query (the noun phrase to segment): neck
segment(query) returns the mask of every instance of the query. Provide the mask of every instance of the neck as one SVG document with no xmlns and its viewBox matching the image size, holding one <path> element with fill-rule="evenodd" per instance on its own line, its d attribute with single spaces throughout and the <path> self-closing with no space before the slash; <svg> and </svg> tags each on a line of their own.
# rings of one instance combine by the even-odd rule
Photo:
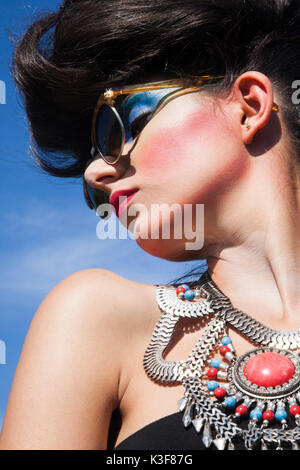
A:
<svg viewBox="0 0 300 470">
<path fill-rule="evenodd" d="M 234 306 L 244 311 L 263 323 L 273 328 L 284 330 L 300 328 L 300 191 L 294 189 L 299 185 L 295 180 L 293 184 L 287 184 L 281 173 L 276 174 L 273 168 L 271 173 L 260 182 L 255 174 L 255 191 L 252 191 L 251 204 L 250 210 L 246 211 L 245 224 L 237 236 L 236 231 L 234 236 L 235 242 L 226 244 L 216 244 L 211 251 L 207 259 L 209 273 L 216 284 L 231 300 Z M 242 202 L 240 207 L 245 208 L 245 199 L 241 198 Z"/>
</svg>

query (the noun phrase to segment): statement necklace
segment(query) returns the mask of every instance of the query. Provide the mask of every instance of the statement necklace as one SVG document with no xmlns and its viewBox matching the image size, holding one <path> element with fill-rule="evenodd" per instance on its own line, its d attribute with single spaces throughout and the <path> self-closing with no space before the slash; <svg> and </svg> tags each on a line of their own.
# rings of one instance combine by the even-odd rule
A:
<svg viewBox="0 0 300 470">
<path fill-rule="evenodd" d="M 220 450 L 234 450 L 238 439 L 242 439 L 246 448 L 250 450 L 258 448 L 265 450 L 271 449 L 282 450 L 283 446 L 288 449 L 299 450 L 300 432 L 300 331 L 280 332 L 267 327 L 231 305 L 230 299 L 221 292 L 206 271 L 199 281 L 199 285 L 192 290 L 187 283 L 176 288 L 172 286 L 157 286 L 156 299 L 162 313 L 156 325 L 150 342 L 144 356 L 144 369 L 150 378 L 161 383 L 182 382 L 184 389 L 184 396 L 179 402 L 179 409 L 183 414 L 183 425 L 187 428 L 192 425 L 207 449 L 214 445 Z M 166 361 L 163 356 L 170 342 L 177 323 L 181 317 L 196 318 L 208 317 L 209 321 L 201 337 L 186 361 Z M 232 327 L 258 346 L 240 357 L 236 356 L 232 340 L 227 332 L 228 327 Z M 240 424 L 242 420 L 247 422 L 247 426 L 242 428 Z"/>
</svg>

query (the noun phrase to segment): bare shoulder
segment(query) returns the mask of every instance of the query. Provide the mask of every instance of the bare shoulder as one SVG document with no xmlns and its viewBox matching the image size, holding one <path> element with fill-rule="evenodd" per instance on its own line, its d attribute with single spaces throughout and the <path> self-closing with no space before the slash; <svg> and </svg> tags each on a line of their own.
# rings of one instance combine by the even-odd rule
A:
<svg viewBox="0 0 300 470">
<path fill-rule="evenodd" d="M 113 323 L 120 322 L 125 325 L 132 326 L 133 321 L 136 327 L 144 325 L 146 319 L 144 313 L 151 312 L 150 304 L 154 301 L 155 293 L 155 286 L 130 280 L 120 275 L 108 270 L 102 269 L 86 269 L 74 273 L 63 280 L 50 292 L 41 305 L 39 310 L 43 311 L 53 303 L 57 304 L 61 303 L 64 307 L 64 311 L 68 310 L 68 306 L 72 307 L 69 314 L 74 315 L 75 313 L 85 316 L 95 315 L 95 319 L 101 321 L 106 320 Z"/>
<path fill-rule="evenodd" d="M 151 292 L 153 287 L 131 281 L 110 271 L 99 269 L 91 269 L 76 272 L 63 280 L 45 297 L 34 316 L 25 340 L 12 385 L 0 438 L 0 449 L 105 449 L 112 411 L 117 407 L 120 401 L 120 385 L 123 370 L 130 352 L 132 340 L 143 336 L 147 324 L 145 298 L 151 299 Z"/>
<path fill-rule="evenodd" d="M 154 286 L 133 281 L 106 269 L 86 269 L 72 274 L 60 282 L 47 296 L 41 304 L 33 320 L 41 325 L 45 322 L 45 329 L 54 324 L 63 331 L 67 331 L 74 336 L 78 332 L 78 340 L 86 341 L 87 345 L 93 345 L 92 338 L 96 338 L 97 345 L 102 344 L 109 352 L 110 361 L 114 360 L 114 370 L 121 374 L 123 366 L 126 362 L 126 357 L 132 353 L 133 347 L 151 331 L 155 322 L 153 307 L 155 303 Z M 116 381 L 120 382 L 120 377 L 115 377 Z"/>
</svg>

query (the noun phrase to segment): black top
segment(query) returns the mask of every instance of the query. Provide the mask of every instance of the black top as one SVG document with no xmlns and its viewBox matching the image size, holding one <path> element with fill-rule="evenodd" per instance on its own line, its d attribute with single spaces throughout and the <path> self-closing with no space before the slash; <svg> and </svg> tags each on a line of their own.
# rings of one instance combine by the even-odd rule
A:
<svg viewBox="0 0 300 470">
<path fill-rule="evenodd" d="M 147 425 L 130 436 L 117 445 L 114 450 L 217 450 L 214 443 L 207 449 L 202 442 L 203 430 L 198 434 L 192 424 L 187 428 L 185 428 L 182 421 L 183 413 L 179 412 L 162 418 Z M 243 440 L 239 437 L 234 440 L 235 450 L 246 450 Z M 237 423 L 240 428 L 244 429 L 248 428 L 249 419 L 242 419 Z M 291 450 L 291 445 L 283 443 L 281 445 L 284 450 Z M 275 450 L 276 444 L 269 444 L 268 447 L 271 450 Z M 288 418 L 289 427 L 293 427 L 293 420 Z M 255 450 L 260 450 L 260 444 L 254 449 Z M 215 437 L 213 433 L 213 438 Z"/>
<path fill-rule="evenodd" d="M 199 435 L 191 424 L 188 428 L 185 428 L 182 421 L 183 413 L 178 412 L 153 422 L 139 430 L 124 440 L 117 446 L 116 445 L 115 450 L 207 450 L 202 441 L 202 431 Z M 241 450 L 245 450 L 243 443 L 237 441 L 235 448 Z M 213 443 L 208 450 L 217 450 Z"/>
</svg>

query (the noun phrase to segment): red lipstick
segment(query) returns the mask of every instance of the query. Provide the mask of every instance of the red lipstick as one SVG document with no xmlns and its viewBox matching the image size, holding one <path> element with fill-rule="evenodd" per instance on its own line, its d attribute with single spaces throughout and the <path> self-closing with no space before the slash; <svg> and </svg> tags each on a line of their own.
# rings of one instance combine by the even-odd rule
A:
<svg viewBox="0 0 300 470">
<path fill-rule="evenodd" d="M 129 201 L 138 190 L 139 189 L 133 188 L 135 189 L 128 189 L 117 191 L 112 194 L 110 198 L 109 203 L 113 205 L 116 211 L 116 214 L 119 218 L 121 211 L 125 208 Z M 126 199 L 122 198 L 123 200 L 120 202 L 119 198 L 122 196 L 126 196 Z"/>
</svg>

